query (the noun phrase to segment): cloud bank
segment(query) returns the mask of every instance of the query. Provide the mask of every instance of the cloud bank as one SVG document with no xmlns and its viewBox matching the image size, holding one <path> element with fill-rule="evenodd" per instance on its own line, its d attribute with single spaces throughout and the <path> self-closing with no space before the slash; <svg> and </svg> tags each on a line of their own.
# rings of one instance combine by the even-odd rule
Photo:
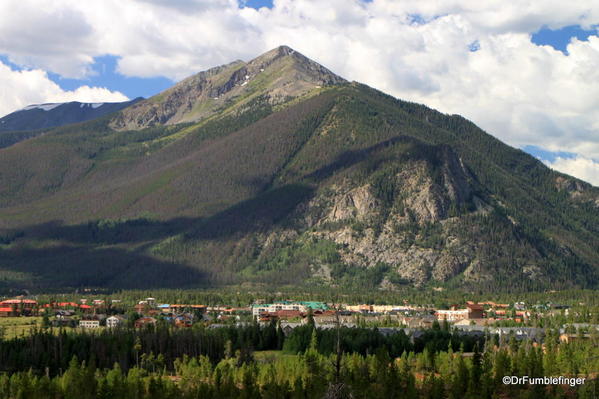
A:
<svg viewBox="0 0 599 399">
<path fill-rule="evenodd" d="M 82 86 L 72 91 L 67 91 L 63 90 L 55 83 L 49 79 L 46 72 L 39 69 L 19 71 L 12 70 L 10 67 L 0 62 L 0 86 L 2 89 L 0 92 L 0 115 L 4 115 L 31 104 L 51 102 L 67 102 L 71 101 L 92 102 L 104 102 L 111 101 L 116 102 L 129 100 L 126 96 L 119 92 L 110 91 L 105 88 Z"/>
<path fill-rule="evenodd" d="M 592 35 L 587 41 L 571 40 L 566 54 L 547 46 L 538 46 L 531 42 L 531 35 L 544 26 L 555 29 L 570 25 L 579 25 L 586 29 L 595 29 L 599 21 L 599 8 L 594 0 L 582 0 L 572 3 L 551 0 L 508 3 L 501 1 L 448 0 L 444 1 L 408 0 L 404 1 L 380 0 L 365 2 L 358 0 L 275 0 L 273 9 L 242 8 L 236 0 L 55 0 L 41 8 L 36 0 L 5 0 L 0 3 L 0 54 L 6 54 L 13 63 L 77 78 L 89 76 L 94 57 L 109 54 L 119 56 L 118 71 L 127 76 L 147 77 L 164 76 L 177 80 L 199 71 L 240 58 L 247 60 L 281 44 L 287 44 L 350 80 L 357 80 L 403 99 L 424 103 L 443 112 L 464 115 L 495 136 L 514 146 L 537 145 L 552 151 L 574 152 L 586 159 L 599 159 L 599 38 Z M 2 95 L 0 110 L 7 109 L 10 95 Z M 13 96 L 24 97 L 15 85 Z M 6 69 L 0 69 L 0 80 L 5 79 Z M 92 92 L 102 89 L 87 88 Z"/>
</svg>

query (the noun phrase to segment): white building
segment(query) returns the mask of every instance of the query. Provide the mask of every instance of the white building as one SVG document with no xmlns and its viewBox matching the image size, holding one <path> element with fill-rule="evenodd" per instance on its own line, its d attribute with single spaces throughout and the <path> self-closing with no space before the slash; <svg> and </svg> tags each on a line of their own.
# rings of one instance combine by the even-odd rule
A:
<svg viewBox="0 0 599 399">
<path fill-rule="evenodd" d="M 299 303 L 289 302 L 290 303 L 283 302 L 278 303 L 266 304 L 256 304 L 252 305 L 252 316 L 256 317 L 263 313 L 273 313 L 282 310 L 293 310 L 303 312 L 307 312 L 307 306 Z"/>
<path fill-rule="evenodd" d="M 122 324 L 124 320 L 122 317 L 116 316 L 111 316 L 106 319 L 106 326 L 109 328 L 114 328 Z"/>
<path fill-rule="evenodd" d="M 80 320 L 79 323 L 79 327 L 89 329 L 99 328 L 100 326 L 100 321 L 98 320 Z"/>
</svg>

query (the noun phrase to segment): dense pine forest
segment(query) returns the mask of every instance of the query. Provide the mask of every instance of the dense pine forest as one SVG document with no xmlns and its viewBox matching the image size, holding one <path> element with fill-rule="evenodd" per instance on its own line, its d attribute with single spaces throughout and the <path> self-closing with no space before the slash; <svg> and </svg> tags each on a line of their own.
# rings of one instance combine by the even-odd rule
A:
<svg viewBox="0 0 599 399">
<path fill-rule="evenodd" d="M 39 330 L 26 337 L 14 338 L 0 342 L 0 363 L 4 369 L 0 378 L 0 398 L 112 398 L 454 398 L 596 398 L 599 391 L 597 372 L 599 368 L 599 337 L 567 343 L 560 342 L 555 331 L 548 330 L 544 345 L 508 337 L 487 336 L 476 338 L 460 336 L 451 332 L 447 325 L 436 325 L 417 339 L 411 339 L 401 332 L 387 336 L 371 329 L 346 329 L 318 330 L 309 322 L 286 336 L 275 323 L 261 327 L 254 325 L 216 329 L 197 328 L 175 332 L 164 326 L 142 330 L 118 329 L 95 334 Z M 502 382 L 503 376 L 561 376 L 585 378 L 583 385 L 507 385 Z"/>
</svg>

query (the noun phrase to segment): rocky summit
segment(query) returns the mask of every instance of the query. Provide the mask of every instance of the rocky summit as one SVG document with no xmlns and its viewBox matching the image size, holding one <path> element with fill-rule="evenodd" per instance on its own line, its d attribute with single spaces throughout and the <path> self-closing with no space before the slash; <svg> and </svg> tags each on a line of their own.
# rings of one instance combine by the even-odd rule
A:
<svg viewBox="0 0 599 399">
<path fill-rule="evenodd" d="M 281 46 L 264 54 L 249 62 L 237 61 L 199 73 L 184 80 L 166 91 L 127 109 L 111 122 L 111 127 L 118 129 L 137 129 L 157 125 L 168 125 L 186 122 L 196 122 L 227 109 L 235 109 L 243 106 L 258 96 L 267 96 L 272 104 L 278 104 L 306 94 L 311 90 L 345 82 L 342 78 L 287 46 Z"/>
<path fill-rule="evenodd" d="M 403 286 L 462 287 L 479 290 L 523 290 L 597 286 L 599 281 L 599 189 L 572 177 L 548 169 L 540 161 L 497 140 L 461 116 L 442 114 L 425 106 L 399 100 L 359 83 L 349 82 L 284 45 L 248 62 L 238 61 L 194 75 L 162 93 L 105 116 L 84 123 L 59 127 L 0 150 L 0 284 L 31 289 L 95 287 L 119 288 L 188 287 L 239 284 L 392 288 Z"/>
</svg>

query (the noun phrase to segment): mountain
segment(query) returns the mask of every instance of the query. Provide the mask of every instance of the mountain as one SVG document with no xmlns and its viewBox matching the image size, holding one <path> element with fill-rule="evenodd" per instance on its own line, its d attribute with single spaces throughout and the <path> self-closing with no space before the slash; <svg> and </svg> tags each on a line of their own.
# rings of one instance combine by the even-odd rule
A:
<svg viewBox="0 0 599 399">
<path fill-rule="evenodd" d="M 348 82 L 284 45 L 247 63 L 238 62 L 201 73 L 183 81 L 163 93 L 114 113 L 85 123 L 60 127 L 40 136 L 0 150 L 0 286 L 43 290 L 88 287 L 129 288 L 168 287 L 193 287 L 246 282 L 273 285 L 345 286 L 360 289 L 391 288 L 406 285 L 467 288 L 485 291 L 585 287 L 597 287 L 599 280 L 599 188 L 549 169 L 533 157 L 500 142 L 460 116 L 443 114 L 422 105 L 401 101 L 362 84 Z"/>
<path fill-rule="evenodd" d="M 77 102 L 34 104 L 0 118 L 0 148 L 6 147 L 24 139 L 30 138 L 42 133 L 40 130 L 53 128 L 69 124 L 87 121 L 121 110 L 143 99 L 138 98 L 131 101 L 115 103 L 87 103 Z"/>
</svg>

